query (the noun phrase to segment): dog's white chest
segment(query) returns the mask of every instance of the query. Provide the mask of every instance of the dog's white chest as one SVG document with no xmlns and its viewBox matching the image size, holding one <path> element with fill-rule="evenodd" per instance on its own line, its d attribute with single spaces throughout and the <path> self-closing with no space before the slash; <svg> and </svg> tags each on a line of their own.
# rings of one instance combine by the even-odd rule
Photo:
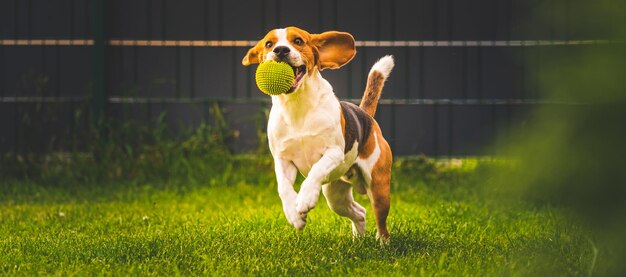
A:
<svg viewBox="0 0 626 277">
<path fill-rule="evenodd" d="M 341 119 L 339 102 L 333 97 L 322 97 L 314 107 L 309 107 L 304 103 L 298 103 L 302 105 L 296 109 L 291 110 L 279 105 L 272 106 L 268 126 L 268 136 L 270 149 L 273 155 L 292 162 L 303 175 L 307 176 L 314 164 L 316 164 L 327 150 L 334 147 L 340 147 L 342 151 L 345 144 L 341 124 Z M 350 166 L 340 166 L 327 177 L 332 178 L 341 176 Z M 355 157 L 348 161 L 351 165 Z"/>
<path fill-rule="evenodd" d="M 292 161 L 301 173 L 306 177 L 310 171 L 314 164 L 318 162 L 326 150 L 330 147 L 336 147 L 336 142 L 333 142 L 333 137 L 331 132 L 316 134 L 307 134 L 300 136 L 288 136 L 279 138 L 274 142 L 273 153 L 285 159 Z M 337 167 L 325 178 L 325 182 L 331 181 L 340 178 L 350 167 L 355 160 L 357 153 L 358 143 L 355 143 L 352 150 L 346 153 L 343 163 Z"/>
<path fill-rule="evenodd" d="M 316 162 L 319 161 L 328 146 L 326 139 L 323 136 L 311 134 L 311 135 L 298 136 L 294 137 L 290 136 L 278 141 L 276 151 L 278 155 L 292 161 L 300 171 L 300 172 L 306 176 Z"/>
<path fill-rule="evenodd" d="M 343 140 L 339 118 L 339 114 L 334 115 L 331 109 L 324 109 L 325 111 L 310 114 L 298 119 L 292 118 L 286 119 L 282 113 L 274 122 L 270 121 L 268 128 L 268 132 L 269 142 L 273 155 L 292 161 L 303 175 L 307 175 L 313 165 L 321 158 L 325 151 L 331 147 L 337 147 L 338 144 L 343 144 Z"/>
</svg>

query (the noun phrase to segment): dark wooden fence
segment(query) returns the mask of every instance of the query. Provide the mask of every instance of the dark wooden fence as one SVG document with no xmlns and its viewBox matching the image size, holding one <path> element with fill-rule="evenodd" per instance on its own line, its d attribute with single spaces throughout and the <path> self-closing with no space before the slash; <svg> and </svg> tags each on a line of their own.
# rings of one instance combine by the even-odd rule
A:
<svg viewBox="0 0 626 277">
<path fill-rule="evenodd" d="M 294 25 L 312 32 L 339 30 L 352 33 L 358 41 L 358 55 L 350 64 L 338 70 L 323 72 L 340 98 L 358 101 L 364 88 L 367 72 L 376 59 L 387 54 L 394 54 L 397 64 L 385 89 L 377 117 L 396 154 L 420 154 L 457 156 L 494 154 L 489 146 L 498 133 L 523 127 L 525 113 L 537 105 L 561 105 L 566 103 L 543 101 L 538 89 L 542 59 L 554 52 L 575 51 L 605 42 L 602 32 L 585 27 L 584 20 L 603 21 L 585 17 L 585 10 L 571 7 L 569 3 L 582 1 L 494 0 L 465 1 L 453 0 L 365 0 L 280 1 L 208 0 L 111 0 L 2 0 L 0 7 L 0 152 L 22 152 L 58 150 L 65 148 L 64 141 L 79 138 L 99 114 L 121 120 L 136 120 L 150 125 L 163 111 L 172 130 L 196 126 L 201 122 L 210 120 L 210 109 L 215 101 L 223 107 L 231 127 L 241 132 L 235 148 L 245 151 L 257 145 L 255 118 L 269 107 L 269 98 L 261 94 L 254 85 L 254 67 L 246 68 L 239 63 L 249 47 L 270 29 Z"/>
</svg>

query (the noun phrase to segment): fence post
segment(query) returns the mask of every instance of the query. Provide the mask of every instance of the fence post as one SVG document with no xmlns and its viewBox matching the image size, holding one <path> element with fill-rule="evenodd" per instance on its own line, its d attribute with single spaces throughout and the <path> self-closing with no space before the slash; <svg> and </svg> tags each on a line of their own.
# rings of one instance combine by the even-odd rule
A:
<svg viewBox="0 0 626 277">
<path fill-rule="evenodd" d="M 101 123 L 104 116 L 107 101 L 106 96 L 106 64 L 105 49 L 106 45 L 105 36 L 105 0 L 93 0 L 93 16 L 94 20 L 93 29 L 93 67 L 93 96 L 92 117 L 94 125 L 101 132 L 102 125 Z"/>
</svg>

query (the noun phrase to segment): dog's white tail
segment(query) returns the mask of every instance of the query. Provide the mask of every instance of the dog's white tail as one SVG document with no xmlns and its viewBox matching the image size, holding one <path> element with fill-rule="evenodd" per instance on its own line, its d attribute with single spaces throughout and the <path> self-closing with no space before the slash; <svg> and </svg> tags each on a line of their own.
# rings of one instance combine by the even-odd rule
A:
<svg viewBox="0 0 626 277">
<path fill-rule="evenodd" d="M 393 56 L 387 55 L 378 60 L 372 67 L 369 73 L 367 83 L 364 94 L 362 100 L 360 104 L 360 108 L 364 110 L 373 117 L 375 114 L 380 96 L 386 80 L 394 66 L 394 61 Z"/>
</svg>

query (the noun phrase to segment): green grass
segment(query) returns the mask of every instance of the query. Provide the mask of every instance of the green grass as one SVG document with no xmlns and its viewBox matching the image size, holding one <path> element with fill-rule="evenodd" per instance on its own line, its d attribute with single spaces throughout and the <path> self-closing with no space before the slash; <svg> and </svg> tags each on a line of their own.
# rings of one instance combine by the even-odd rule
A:
<svg viewBox="0 0 626 277">
<path fill-rule="evenodd" d="M 497 167 L 499 163 L 469 160 L 455 166 L 447 166 L 419 160 L 405 160 L 397 163 L 394 173 L 392 207 L 389 219 L 392 242 L 382 247 L 374 238 L 374 219 L 367 199 L 359 196 L 357 200 L 368 209 L 366 238 L 352 239 L 349 221 L 332 213 L 322 197 L 317 207 L 310 213 L 307 226 L 303 232 L 295 231 L 284 218 L 270 165 L 265 161 L 256 166 L 252 163 L 231 171 L 229 177 L 220 176 L 215 179 L 223 182 L 210 185 L 187 185 L 174 182 L 93 184 L 69 183 L 45 184 L 29 181 L 4 181 L 0 193 L 0 273 L 6 275 L 87 275 L 96 274 L 129 275 L 285 275 L 289 274 L 344 275 L 546 275 L 587 275 L 594 269 L 595 249 L 587 233 L 553 207 L 518 201 L 500 201 L 486 191 L 484 184 L 490 181 L 484 167 Z"/>
</svg>

